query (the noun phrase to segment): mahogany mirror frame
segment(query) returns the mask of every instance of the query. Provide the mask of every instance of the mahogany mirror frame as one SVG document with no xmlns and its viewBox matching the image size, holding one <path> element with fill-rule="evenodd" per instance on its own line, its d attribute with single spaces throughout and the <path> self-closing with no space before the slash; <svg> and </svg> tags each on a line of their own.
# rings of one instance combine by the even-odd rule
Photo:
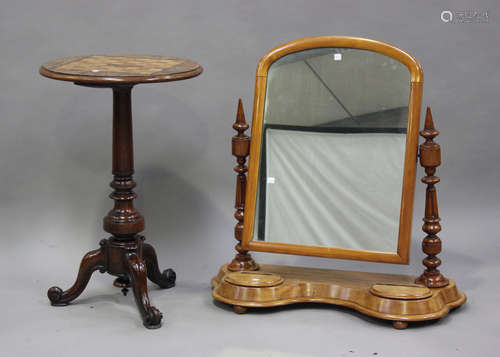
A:
<svg viewBox="0 0 500 357">
<path fill-rule="evenodd" d="M 354 37 L 334 36 L 319 36 L 321 37 L 305 38 L 289 42 L 270 51 L 258 62 L 255 86 L 248 177 L 245 200 L 244 226 L 241 244 L 244 250 L 332 258 L 378 262 L 401 264 L 409 264 L 409 249 L 411 237 L 411 230 L 418 147 L 418 134 L 423 82 L 423 72 L 419 63 L 413 56 L 390 44 L 374 40 Z M 268 70 L 275 61 L 289 54 L 305 50 L 325 47 L 342 48 L 349 48 L 374 51 L 392 58 L 402 63 L 408 68 L 410 75 L 410 89 L 408 111 L 408 118 L 404 166 L 397 249 L 396 253 L 328 247 L 291 244 L 285 243 L 253 241 L 253 238 L 262 137 L 262 131 Z"/>
</svg>

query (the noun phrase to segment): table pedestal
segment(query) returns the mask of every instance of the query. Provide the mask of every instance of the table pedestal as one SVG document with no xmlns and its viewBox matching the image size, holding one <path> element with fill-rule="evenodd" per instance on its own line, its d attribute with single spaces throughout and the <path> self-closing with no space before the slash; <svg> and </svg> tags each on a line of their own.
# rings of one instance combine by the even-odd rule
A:
<svg viewBox="0 0 500 357">
<path fill-rule="evenodd" d="M 138 234 L 145 229 L 144 219 L 134 207 L 133 200 L 138 196 L 132 191 L 136 185 L 132 176 L 134 172 L 131 103 L 131 85 L 119 85 L 113 87 L 113 172 L 114 178 L 110 185 L 115 190 L 109 195 L 114 201 L 114 206 L 104 219 L 104 230 L 113 235 L 108 239 L 101 240 L 99 249 L 87 253 L 82 260 L 76 281 L 72 287 L 65 291 L 58 287 L 53 287 L 48 290 L 48 297 L 52 305 L 57 306 L 66 305 L 80 295 L 85 288 L 93 272 L 98 270 L 102 273 L 106 272 L 117 277 L 113 285 L 121 288 L 125 296 L 131 286 L 145 327 L 150 328 L 160 328 L 162 316 L 160 311 L 150 304 L 147 289 L 147 278 L 163 288 L 169 288 L 175 285 L 176 273 L 171 269 L 160 272 L 155 251 L 152 246 L 144 242 L 144 237 Z"/>
</svg>

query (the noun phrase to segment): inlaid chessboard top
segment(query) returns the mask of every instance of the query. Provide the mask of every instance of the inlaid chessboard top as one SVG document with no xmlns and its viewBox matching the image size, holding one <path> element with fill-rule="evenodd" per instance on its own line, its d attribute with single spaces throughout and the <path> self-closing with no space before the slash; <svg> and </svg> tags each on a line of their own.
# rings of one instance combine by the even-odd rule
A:
<svg viewBox="0 0 500 357">
<path fill-rule="evenodd" d="M 105 85 L 122 84 L 131 84 L 155 82 L 162 82 L 186 79 L 199 75 L 203 69 L 198 63 L 185 59 L 165 56 L 125 54 L 126 55 L 96 55 L 67 57 L 61 58 L 44 63 L 40 68 L 40 74 L 46 77 L 59 80 L 70 81 L 83 84 Z"/>
</svg>

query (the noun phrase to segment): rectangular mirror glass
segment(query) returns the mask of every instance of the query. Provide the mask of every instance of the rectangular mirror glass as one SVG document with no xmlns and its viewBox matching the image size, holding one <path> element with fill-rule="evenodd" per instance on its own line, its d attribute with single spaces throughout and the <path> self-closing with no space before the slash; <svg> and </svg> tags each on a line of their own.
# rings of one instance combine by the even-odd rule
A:
<svg viewBox="0 0 500 357">
<path fill-rule="evenodd" d="M 273 62 L 268 69 L 264 105 L 257 189 L 252 241 L 256 241 L 393 253 L 397 252 L 401 211 L 410 89 L 410 72 L 404 64 L 388 56 L 374 51 L 352 48 L 316 48 L 290 53 Z"/>
</svg>

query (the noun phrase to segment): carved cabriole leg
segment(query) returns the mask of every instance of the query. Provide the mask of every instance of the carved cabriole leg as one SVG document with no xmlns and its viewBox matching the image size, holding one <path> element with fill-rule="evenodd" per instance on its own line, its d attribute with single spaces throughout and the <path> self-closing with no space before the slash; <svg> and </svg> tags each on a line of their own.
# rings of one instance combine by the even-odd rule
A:
<svg viewBox="0 0 500 357">
<path fill-rule="evenodd" d="M 173 287 L 175 283 L 175 271 L 168 269 L 160 274 L 155 250 L 148 244 L 143 243 L 144 237 L 137 234 L 145 229 L 144 219 L 134 206 L 133 201 L 137 196 L 133 190 L 136 185 L 133 179 L 134 168 L 132 128 L 131 97 L 132 86 L 119 86 L 113 87 L 113 180 L 110 185 L 114 191 L 108 196 L 114 200 L 114 206 L 103 220 L 103 229 L 112 235 L 109 239 L 103 239 L 100 244 L 102 248 L 87 253 L 82 261 L 76 282 L 71 288 L 64 292 L 58 287 L 49 288 L 48 295 L 52 305 L 65 305 L 79 296 L 86 286 L 93 272 L 99 269 L 102 273 L 106 272 L 117 277 L 113 284 L 122 289 L 123 295 L 127 294 L 129 288 L 133 289 L 136 301 L 142 317 L 144 325 L 148 328 L 157 328 L 161 326 L 162 315 L 155 307 L 151 306 L 147 292 L 147 277 L 163 288 Z"/>
<path fill-rule="evenodd" d="M 89 281 L 93 272 L 99 269 L 103 274 L 106 269 L 106 264 L 104 246 L 99 249 L 88 252 L 83 258 L 81 262 L 77 278 L 72 287 L 63 292 L 61 288 L 57 287 L 52 287 L 49 289 L 47 294 L 50 301 L 53 306 L 64 306 L 79 296 L 83 292 Z"/>
<path fill-rule="evenodd" d="M 237 164 L 233 170 L 237 173 L 236 184 L 235 212 L 234 216 L 238 222 L 235 227 L 234 234 L 238 242 L 234 249 L 238 252 L 227 268 L 232 271 L 251 270 L 257 270 L 258 266 L 248 252 L 242 248 L 241 244 L 243 229 L 245 203 L 246 185 L 246 173 L 248 169 L 246 165 L 246 159 L 249 154 L 250 138 L 244 133 L 250 126 L 246 123 L 241 99 L 239 99 L 236 120 L 232 127 L 239 133 L 232 137 L 232 153 L 237 159 Z"/>
<path fill-rule="evenodd" d="M 422 275 L 416 279 L 416 283 L 424 284 L 430 288 L 437 288 L 447 286 L 449 283 L 448 279 L 443 276 L 437 268 L 441 265 L 441 261 L 437 256 L 441 251 L 441 240 L 437 235 L 441 230 L 440 219 L 438 211 L 437 196 L 435 185 L 440 181 L 439 177 L 435 176 L 436 168 L 441 164 L 440 145 L 434 142 L 434 138 L 439 135 L 439 131 L 435 129 L 430 108 L 427 108 L 424 130 L 420 131 L 420 135 L 425 138 L 425 142 L 420 145 L 420 165 L 425 168 L 426 176 L 422 178 L 422 182 L 427 184 L 426 192 L 425 211 L 424 224 L 422 228 L 427 235 L 423 240 L 422 245 L 423 252 L 427 255 L 423 262 L 426 268 Z"/>
<path fill-rule="evenodd" d="M 155 329 L 161 327 L 161 323 L 162 315 L 160 311 L 153 306 L 151 306 L 147 291 L 147 270 L 143 261 L 138 257 L 136 253 L 129 253 L 127 256 L 127 261 L 126 265 L 128 270 L 128 275 L 130 279 L 136 302 L 142 317 L 144 326 L 151 329 Z"/>
<path fill-rule="evenodd" d="M 176 276 L 176 272 L 172 269 L 167 269 L 162 272 L 160 271 L 157 258 L 156 253 L 154 249 L 151 245 L 146 243 L 142 243 L 142 257 L 146 264 L 147 270 L 147 275 L 150 280 L 154 283 L 158 285 L 162 288 L 170 288 L 175 286 Z"/>
</svg>

